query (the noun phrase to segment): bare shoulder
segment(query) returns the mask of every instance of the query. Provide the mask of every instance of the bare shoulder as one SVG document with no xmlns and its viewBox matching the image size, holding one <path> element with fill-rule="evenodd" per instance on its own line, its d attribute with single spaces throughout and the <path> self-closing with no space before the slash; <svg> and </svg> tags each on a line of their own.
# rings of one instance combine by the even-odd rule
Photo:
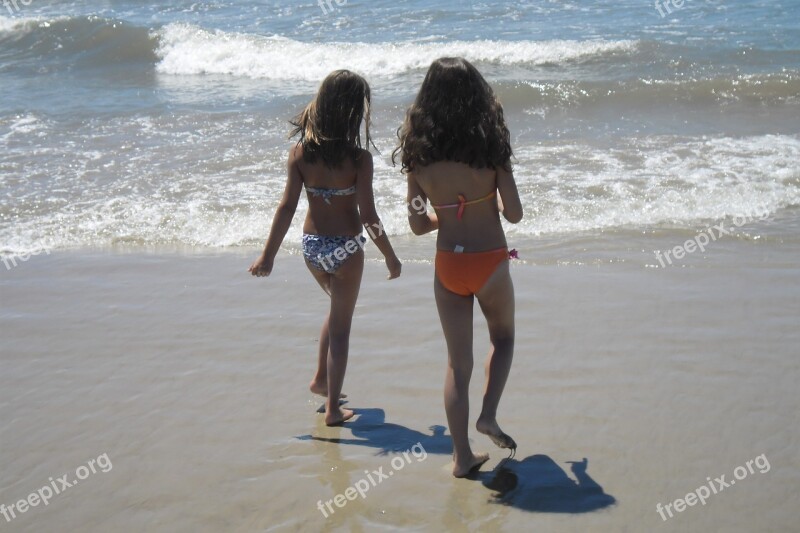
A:
<svg viewBox="0 0 800 533">
<path fill-rule="evenodd" d="M 372 153 L 365 149 L 361 148 L 358 152 L 358 168 L 360 169 L 371 168 L 374 163 L 374 159 Z"/>
<path fill-rule="evenodd" d="M 373 155 L 368 151 L 364 149 L 359 149 L 358 158 L 356 162 L 356 170 L 358 178 L 364 177 L 368 179 L 372 178 L 374 167 Z"/>
<path fill-rule="evenodd" d="M 496 181 L 497 187 L 503 189 L 515 184 L 515 180 L 514 176 L 513 169 L 500 166 L 496 168 Z"/>
<path fill-rule="evenodd" d="M 288 164 L 293 165 L 301 161 L 302 161 L 304 152 L 302 144 L 298 143 L 294 145 L 289 151 L 288 158 Z"/>
<path fill-rule="evenodd" d="M 514 173 L 513 168 L 509 163 L 508 167 L 500 166 L 496 167 L 496 172 L 498 177 L 502 176 L 507 177 L 513 177 Z"/>
<path fill-rule="evenodd" d="M 304 151 L 302 145 L 298 143 L 293 146 L 289 151 L 287 162 L 287 166 L 288 178 L 291 183 L 299 184 L 305 182 L 304 175 L 305 171 L 302 167 Z"/>
<path fill-rule="evenodd" d="M 423 185 L 418 181 L 416 171 L 409 171 L 406 175 L 408 184 L 409 198 L 421 196 L 427 199 L 427 193 L 423 187 Z"/>
</svg>

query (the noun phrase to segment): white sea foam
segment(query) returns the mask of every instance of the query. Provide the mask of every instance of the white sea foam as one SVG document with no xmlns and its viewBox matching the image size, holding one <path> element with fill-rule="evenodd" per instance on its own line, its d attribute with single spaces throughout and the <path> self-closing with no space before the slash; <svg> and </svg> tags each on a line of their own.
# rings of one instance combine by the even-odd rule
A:
<svg viewBox="0 0 800 533">
<path fill-rule="evenodd" d="M 800 205 L 800 168 L 795 164 L 800 158 L 800 139 L 793 136 L 767 135 L 747 138 L 717 137 L 691 140 L 668 137 L 631 140 L 627 146 L 604 150 L 593 148 L 584 144 L 525 147 L 517 152 L 521 196 L 524 204 L 531 207 L 525 220 L 511 231 L 526 235 L 566 233 L 621 227 L 638 228 L 653 226 L 686 227 L 702 221 L 721 220 L 728 217 L 747 216 L 765 211 L 773 214 L 786 207 Z"/>
<path fill-rule="evenodd" d="M 616 228 L 638 229 L 652 227 L 689 228 L 730 217 L 751 215 L 766 210 L 772 216 L 786 208 L 800 206 L 800 137 L 783 135 L 740 137 L 687 138 L 661 137 L 621 140 L 609 149 L 584 142 L 519 145 L 516 175 L 526 215 L 521 224 L 507 227 L 512 238 L 570 234 Z M 160 244 L 220 247 L 259 245 L 268 232 L 271 216 L 283 190 L 283 150 L 263 159 L 264 150 L 237 145 L 190 171 L 168 170 L 169 146 L 136 157 L 115 159 L 113 154 L 71 153 L 74 164 L 63 168 L 48 186 L 32 177 L 25 190 L 0 220 L 0 250 L 9 253 L 33 248 L 45 240 L 54 247 Z M 377 208 L 390 235 L 409 235 L 405 207 L 405 182 L 396 169 L 377 157 L 375 185 Z M 302 200 L 287 243 L 298 241 L 306 202 Z M 33 175 L 43 176 L 47 170 L 44 166 L 23 169 Z M 111 182 L 96 181 L 99 173 L 110 174 Z M 213 142 L 228 142 L 216 135 Z M 389 139 L 378 139 L 379 144 L 391 143 Z"/>
<path fill-rule="evenodd" d="M 334 69 L 347 68 L 368 76 L 391 76 L 418 69 L 425 69 L 439 56 L 461 56 L 473 61 L 510 65 L 533 65 L 556 64 L 610 53 L 633 51 L 637 45 L 637 41 L 573 41 L 563 40 L 541 41 L 456 41 L 444 43 L 309 43 L 276 36 L 270 37 L 207 30 L 190 24 L 170 24 L 158 31 L 160 42 L 157 52 L 161 59 L 156 69 L 161 73 L 182 75 L 195 74 L 224 74 L 254 78 L 318 81 Z"/>
<path fill-rule="evenodd" d="M 9 118 L 7 125 L 0 119 L 0 146 L 4 145 L 9 139 L 16 135 L 25 136 L 35 133 L 40 137 L 46 134 L 44 132 L 47 126 L 40 118 L 33 114 L 26 114 Z M 7 128 L 7 133 L 2 132 Z"/>
<path fill-rule="evenodd" d="M 0 14 L 0 34 L 17 33 L 25 33 L 35 29 L 36 26 L 42 22 L 42 19 L 33 17 L 8 17 Z"/>
</svg>

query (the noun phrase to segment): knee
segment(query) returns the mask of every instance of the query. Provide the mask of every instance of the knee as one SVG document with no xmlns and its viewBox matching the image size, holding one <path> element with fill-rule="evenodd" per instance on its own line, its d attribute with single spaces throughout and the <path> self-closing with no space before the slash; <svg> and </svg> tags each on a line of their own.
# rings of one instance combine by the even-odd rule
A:
<svg viewBox="0 0 800 533">
<path fill-rule="evenodd" d="M 449 369 L 453 377 L 454 381 L 458 384 L 468 384 L 472 374 L 473 368 L 472 362 L 455 365 L 453 364 L 452 359 L 449 364 Z"/>
<path fill-rule="evenodd" d="M 351 331 L 352 321 L 343 320 L 340 317 L 330 316 L 328 323 L 329 338 L 333 341 L 336 340 L 348 339 Z"/>
<path fill-rule="evenodd" d="M 514 347 L 514 334 L 511 332 L 503 332 L 503 333 L 492 335 L 490 340 L 493 346 L 496 351 L 512 351 Z"/>
</svg>

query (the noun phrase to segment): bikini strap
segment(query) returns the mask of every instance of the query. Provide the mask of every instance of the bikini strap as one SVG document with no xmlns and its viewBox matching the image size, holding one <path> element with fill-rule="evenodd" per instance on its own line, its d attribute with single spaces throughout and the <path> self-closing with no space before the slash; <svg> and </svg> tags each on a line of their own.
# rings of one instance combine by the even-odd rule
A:
<svg viewBox="0 0 800 533">
<path fill-rule="evenodd" d="M 490 199 L 496 195 L 496 191 L 494 191 L 483 197 L 473 200 L 468 201 L 464 200 L 464 205 L 469 205 L 474 204 Z M 459 202 L 452 204 L 432 205 L 432 207 L 439 209 L 460 207 L 463 195 L 459 193 Z"/>
<path fill-rule="evenodd" d="M 483 197 L 471 201 L 467 201 L 463 194 L 458 194 L 458 198 L 459 202 L 455 204 L 439 205 L 433 205 L 433 207 L 439 209 L 454 208 L 458 208 L 457 215 L 458 220 L 461 220 L 466 206 L 482 202 L 490 199 L 496 196 L 496 190 Z"/>
<path fill-rule="evenodd" d="M 348 196 L 356 193 L 356 187 L 355 185 L 345 189 L 336 189 L 314 188 L 306 187 L 306 190 L 311 193 L 315 197 L 322 197 L 326 204 L 331 204 L 330 199 L 334 196 Z"/>
</svg>

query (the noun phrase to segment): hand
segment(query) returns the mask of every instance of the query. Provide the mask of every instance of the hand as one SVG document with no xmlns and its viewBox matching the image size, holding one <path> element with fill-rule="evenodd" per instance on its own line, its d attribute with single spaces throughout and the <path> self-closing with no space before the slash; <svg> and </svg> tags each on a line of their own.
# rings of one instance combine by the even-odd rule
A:
<svg viewBox="0 0 800 533">
<path fill-rule="evenodd" d="M 581 474 L 585 473 L 588 465 L 588 459 L 584 457 L 582 461 L 568 461 L 568 463 L 572 465 L 571 468 L 572 472 L 576 474 Z"/>
<path fill-rule="evenodd" d="M 386 258 L 386 265 L 389 271 L 388 280 L 397 279 L 401 274 L 402 265 L 398 258 L 396 257 Z"/>
<path fill-rule="evenodd" d="M 266 257 L 262 254 L 249 268 L 248 270 L 253 276 L 260 277 L 268 277 L 271 273 L 273 266 L 273 260 Z"/>
</svg>

